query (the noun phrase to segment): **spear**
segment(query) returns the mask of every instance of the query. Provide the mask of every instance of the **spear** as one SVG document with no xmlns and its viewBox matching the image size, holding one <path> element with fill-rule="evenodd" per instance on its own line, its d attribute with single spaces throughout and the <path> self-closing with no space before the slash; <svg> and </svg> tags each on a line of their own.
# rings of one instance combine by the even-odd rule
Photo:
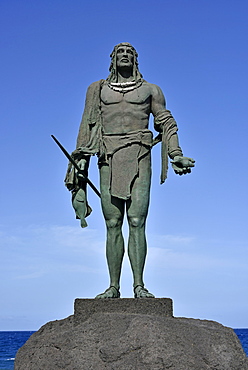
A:
<svg viewBox="0 0 248 370">
<path fill-rule="evenodd" d="M 56 143 L 60 148 L 67 158 L 72 164 L 75 168 L 83 177 L 86 182 L 99 197 L 101 198 L 101 195 L 97 188 L 95 186 L 80 168 L 71 156 L 62 145 L 55 137 L 56 136 L 52 135 L 51 136 Z"/>
</svg>

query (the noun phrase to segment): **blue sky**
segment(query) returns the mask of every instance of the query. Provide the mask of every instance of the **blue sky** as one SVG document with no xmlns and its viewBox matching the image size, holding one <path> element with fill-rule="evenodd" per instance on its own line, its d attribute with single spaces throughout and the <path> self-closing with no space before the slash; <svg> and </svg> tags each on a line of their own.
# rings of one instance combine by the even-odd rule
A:
<svg viewBox="0 0 248 370">
<path fill-rule="evenodd" d="M 70 205 L 70 194 L 62 184 L 68 162 L 50 137 L 53 133 L 70 152 L 74 149 L 87 87 L 91 82 L 107 77 L 110 60 L 109 55 L 114 45 L 125 40 L 132 43 L 138 51 L 140 70 L 147 81 L 159 85 L 164 92 L 168 106 L 178 123 L 180 142 L 185 155 L 195 158 L 196 166 L 191 175 L 183 177 L 176 176 L 171 169 L 165 185 L 159 185 L 160 163 L 160 147 L 153 149 L 153 174 L 150 211 L 147 225 L 148 255 L 145 272 L 145 284 L 158 297 L 169 297 L 173 299 L 175 316 L 215 320 L 229 327 L 248 327 L 247 261 L 248 257 L 247 218 L 247 188 L 248 176 L 246 171 L 248 58 L 247 44 L 248 26 L 247 18 L 248 4 L 245 0 L 192 0 L 136 1 L 85 1 L 45 0 L 30 1 L 0 0 L 1 82 L 0 86 L 1 102 L 0 112 L 1 122 L 1 193 L 0 244 L 1 286 L 0 330 L 35 330 L 48 321 L 63 318 L 73 313 L 74 298 L 92 298 L 108 286 L 108 276 L 105 258 L 105 227 L 98 198 L 89 191 L 89 200 L 94 211 L 88 219 L 88 229 L 81 229 Z M 121 284 L 122 297 L 132 297 L 132 277 L 127 257 L 124 262 Z M 94 157 L 90 171 L 91 180 L 98 185 L 98 171 Z M 127 225 L 123 229 L 127 236 Z"/>
</svg>

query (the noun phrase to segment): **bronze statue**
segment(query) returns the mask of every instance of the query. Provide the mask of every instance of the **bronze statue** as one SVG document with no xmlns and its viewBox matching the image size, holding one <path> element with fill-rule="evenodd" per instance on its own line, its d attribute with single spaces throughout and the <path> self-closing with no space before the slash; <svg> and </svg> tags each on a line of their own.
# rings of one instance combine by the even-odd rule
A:
<svg viewBox="0 0 248 370">
<path fill-rule="evenodd" d="M 138 68 L 137 53 L 133 46 L 128 43 L 120 43 L 114 47 L 111 57 L 110 73 L 107 79 L 95 82 L 90 85 L 87 91 L 85 107 L 79 131 L 76 150 L 71 155 L 87 176 L 90 155 L 97 155 L 100 174 L 100 188 L 102 209 L 106 224 L 107 231 L 106 252 L 110 278 L 110 285 L 107 290 L 95 298 L 120 298 L 119 284 L 124 251 L 124 242 L 122 234 L 123 217 L 126 211 L 129 227 L 128 254 L 132 268 L 134 293 L 134 298 L 151 298 L 155 297 L 144 287 L 143 274 L 147 249 L 145 227 L 149 204 L 151 175 L 151 147 L 161 140 L 161 154 L 162 158 L 161 183 L 167 178 L 168 156 L 172 161 L 172 166 L 176 174 L 180 175 L 190 173 L 195 161 L 189 157 L 184 157 L 178 142 L 177 125 L 171 113 L 166 109 L 164 95 L 159 87 L 144 80 Z M 81 219 L 82 227 L 87 226 L 85 218 L 91 211 L 86 198 L 86 183 L 81 175 L 69 164 L 65 184 L 72 192 L 72 199 L 77 217 Z M 150 112 L 154 117 L 154 128 L 160 134 L 154 139 L 148 127 Z"/>
</svg>

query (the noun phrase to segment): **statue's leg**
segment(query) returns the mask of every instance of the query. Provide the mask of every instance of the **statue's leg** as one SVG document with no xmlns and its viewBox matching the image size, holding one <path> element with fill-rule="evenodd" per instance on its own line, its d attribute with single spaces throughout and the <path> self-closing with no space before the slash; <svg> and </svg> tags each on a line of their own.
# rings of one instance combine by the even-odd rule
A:
<svg viewBox="0 0 248 370">
<path fill-rule="evenodd" d="M 133 273 L 134 281 L 134 289 L 135 297 L 140 298 L 151 298 L 155 297 L 144 288 L 143 274 L 147 250 L 147 245 L 145 233 L 145 227 L 149 204 L 151 176 L 151 162 L 150 153 L 140 160 L 139 167 L 139 174 L 134 182 L 131 193 L 131 199 L 127 201 L 127 215 L 129 226 L 129 230 L 128 253 Z"/>
<path fill-rule="evenodd" d="M 122 228 L 124 213 L 124 200 L 119 199 L 115 197 L 111 197 L 109 189 L 109 166 L 103 164 L 100 169 L 100 178 L 101 200 L 102 208 L 107 230 L 106 253 L 110 277 L 110 287 L 103 293 L 97 296 L 96 298 L 117 298 L 120 296 L 119 291 L 119 285 L 121 270 L 122 263 L 124 254 L 124 240 L 122 234 Z"/>
</svg>

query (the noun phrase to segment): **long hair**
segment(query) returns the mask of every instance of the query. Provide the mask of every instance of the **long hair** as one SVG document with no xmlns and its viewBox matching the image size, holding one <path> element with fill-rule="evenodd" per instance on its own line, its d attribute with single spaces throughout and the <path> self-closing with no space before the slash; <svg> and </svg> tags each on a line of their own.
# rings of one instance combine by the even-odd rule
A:
<svg viewBox="0 0 248 370">
<path fill-rule="evenodd" d="M 134 58 L 133 69 L 133 76 L 136 82 L 136 83 L 142 80 L 143 80 L 142 75 L 139 71 L 138 66 L 138 62 L 137 57 L 138 59 L 138 54 L 134 47 L 129 43 L 125 42 L 116 45 L 110 55 L 111 59 L 111 63 L 109 69 L 110 73 L 106 80 L 109 82 L 117 82 L 117 76 L 118 78 L 117 69 L 117 49 L 121 46 L 129 46 L 133 51 Z"/>
</svg>

